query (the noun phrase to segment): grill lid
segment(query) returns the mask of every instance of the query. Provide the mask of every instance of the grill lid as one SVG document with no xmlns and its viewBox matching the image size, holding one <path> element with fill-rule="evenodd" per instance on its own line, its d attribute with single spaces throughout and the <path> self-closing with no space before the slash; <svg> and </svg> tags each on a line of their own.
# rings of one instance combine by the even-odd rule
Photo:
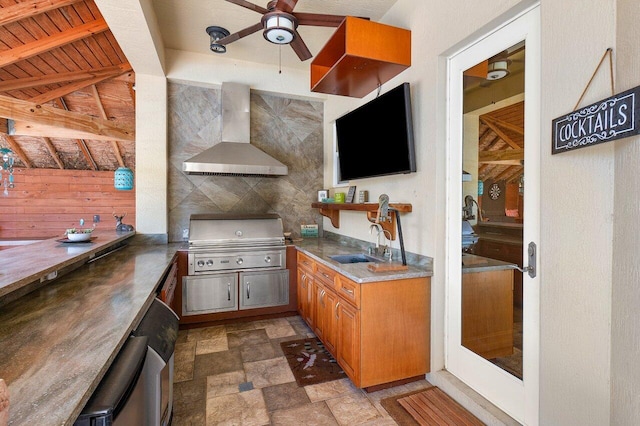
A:
<svg viewBox="0 0 640 426">
<path fill-rule="evenodd" d="M 284 245 L 283 227 L 281 218 L 276 214 L 194 214 L 190 216 L 189 233 L 189 248 L 216 247 L 250 247 L 280 245 Z"/>
</svg>

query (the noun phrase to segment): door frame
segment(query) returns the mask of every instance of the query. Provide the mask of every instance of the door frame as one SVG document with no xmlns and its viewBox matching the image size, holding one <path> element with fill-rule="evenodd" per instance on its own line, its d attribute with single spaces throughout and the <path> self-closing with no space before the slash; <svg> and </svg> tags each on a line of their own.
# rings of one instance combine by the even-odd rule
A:
<svg viewBox="0 0 640 426">
<path fill-rule="evenodd" d="M 540 242 L 540 198 L 539 192 L 540 144 L 540 5 L 536 2 L 505 18 L 455 52 L 447 56 L 447 155 L 446 250 L 445 367 L 450 372 L 502 410 L 520 422 L 529 425 L 537 425 L 539 420 L 538 406 L 539 396 L 539 274 L 534 278 L 523 275 L 523 377 L 522 381 L 480 357 L 461 345 L 461 245 L 462 155 L 462 72 L 468 68 L 512 45 L 524 40 L 526 44 L 525 57 L 525 162 L 525 220 L 523 240 L 523 260 L 529 241 Z"/>
</svg>

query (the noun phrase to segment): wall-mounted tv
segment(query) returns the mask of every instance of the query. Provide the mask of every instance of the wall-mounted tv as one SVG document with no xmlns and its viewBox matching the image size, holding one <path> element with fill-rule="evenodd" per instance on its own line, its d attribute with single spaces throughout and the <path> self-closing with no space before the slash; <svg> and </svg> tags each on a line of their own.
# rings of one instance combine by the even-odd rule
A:
<svg viewBox="0 0 640 426">
<path fill-rule="evenodd" d="M 410 83 L 403 83 L 356 109 L 342 116 L 336 120 L 336 134 L 339 162 L 340 181 L 345 181 L 370 177 L 397 174 L 404 174 L 416 171 L 416 165 L 411 107 Z"/>
</svg>

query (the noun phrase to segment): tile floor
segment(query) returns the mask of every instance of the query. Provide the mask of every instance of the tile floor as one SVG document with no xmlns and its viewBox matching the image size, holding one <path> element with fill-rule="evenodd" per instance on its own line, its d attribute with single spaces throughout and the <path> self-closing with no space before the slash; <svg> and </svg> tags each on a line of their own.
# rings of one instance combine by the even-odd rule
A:
<svg viewBox="0 0 640 426">
<path fill-rule="evenodd" d="M 315 336 L 299 315 L 291 317 L 245 322 L 180 331 L 175 356 L 174 399 L 173 426 L 236 425 L 397 425 L 381 406 L 380 399 L 432 386 L 425 380 L 419 381 L 376 392 L 368 393 L 356 388 L 348 378 L 304 387 L 297 385 L 280 347 L 280 342 Z"/>
</svg>

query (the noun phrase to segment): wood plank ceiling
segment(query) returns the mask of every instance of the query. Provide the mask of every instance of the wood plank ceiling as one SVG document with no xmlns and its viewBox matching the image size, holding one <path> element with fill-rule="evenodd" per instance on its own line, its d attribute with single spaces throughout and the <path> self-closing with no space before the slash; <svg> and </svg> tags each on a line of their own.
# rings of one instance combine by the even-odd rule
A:
<svg viewBox="0 0 640 426">
<path fill-rule="evenodd" d="M 15 153 L 15 167 L 90 170 L 114 170 L 121 166 L 135 168 L 135 74 L 93 0 L 0 0 L 0 147 L 10 149 Z"/>
<path fill-rule="evenodd" d="M 478 178 L 483 181 L 498 181 L 503 180 L 508 183 L 518 183 L 524 171 L 524 101 L 522 101 L 480 116 L 478 156 Z"/>
</svg>

